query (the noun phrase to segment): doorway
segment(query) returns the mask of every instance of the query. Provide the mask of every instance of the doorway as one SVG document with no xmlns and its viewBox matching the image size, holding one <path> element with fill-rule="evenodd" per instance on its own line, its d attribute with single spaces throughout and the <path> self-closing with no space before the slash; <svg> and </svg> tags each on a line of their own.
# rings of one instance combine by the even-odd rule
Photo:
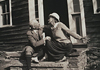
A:
<svg viewBox="0 0 100 70">
<path fill-rule="evenodd" d="M 49 14 L 50 14 L 54 12 L 58 13 L 60 17 L 60 21 L 64 23 L 65 25 L 69 27 L 68 14 L 67 4 L 67 0 L 43 0 L 44 10 L 44 23 L 47 24 L 48 22 L 48 18 Z"/>
</svg>

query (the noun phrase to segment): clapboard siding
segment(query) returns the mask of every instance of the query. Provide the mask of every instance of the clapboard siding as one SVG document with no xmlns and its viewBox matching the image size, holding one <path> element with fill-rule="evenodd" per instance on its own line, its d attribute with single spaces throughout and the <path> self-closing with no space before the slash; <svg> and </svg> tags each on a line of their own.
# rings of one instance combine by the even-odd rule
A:
<svg viewBox="0 0 100 70">
<path fill-rule="evenodd" d="M 1 32 L 0 36 L 0 40 L 1 42 L 0 47 L 2 47 L 3 46 L 6 50 L 7 48 L 4 47 L 10 47 L 11 50 L 11 47 L 14 48 L 14 46 L 23 46 L 24 46 L 24 48 L 27 43 L 28 42 L 26 33 L 28 29 L 28 27 L 26 28 L 21 29 L 20 27 L 18 31 L 16 27 L 14 27 L 10 29 L 9 28 L 8 33 L 5 29 Z M 15 47 L 17 48 L 12 50 L 18 50 L 17 47 Z M 22 27 L 24 27 L 23 25 Z M 2 50 L 1 48 L 0 50 Z M 16 29 L 15 30 L 15 28 L 16 28 Z M 21 47 L 21 49 L 22 49 L 22 48 Z M 4 50 L 4 49 L 3 48 L 3 50 Z M 8 49 L 8 50 L 9 50 L 10 49 Z"/>
<path fill-rule="evenodd" d="M 29 28 L 28 24 L 29 22 L 29 17 L 28 4 L 28 0 L 11 0 L 12 12 L 12 22 L 13 26 L 9 27 L 0 28 L 0 50 L 4 50 L 2 51 L 6 50 L 9 51 L 13 50 L 11 51 L 18 50 L 16 51 L 21 50 L 22 50 L 23 46 L 24 48 L 25 46 L 28 42 L 26 33 Z"/>
<path fill-rule="evenodd" d="M 84 5 L 85 16 L 86 24 L 87 35 L 90 39 L 90 43 L 87 45 L 90 47 L 100 47 L 100 14 L 94 14 L 93 9 L 93 5 L 92 0 L 85 0 L 83 1 Z"/>
<path fill-rule="evenodd" d="M 13 19 L 11 20 L 13 20 L 13 24 L 16 25 L 24 23 L 29 22 L 29 17 L 28 4 L 28 0 L 17 0 L 19 1 L 15 0 L 12 0 L 12 7 L 13 11 L 12 9 L 12 15 Z"/>
</svg>

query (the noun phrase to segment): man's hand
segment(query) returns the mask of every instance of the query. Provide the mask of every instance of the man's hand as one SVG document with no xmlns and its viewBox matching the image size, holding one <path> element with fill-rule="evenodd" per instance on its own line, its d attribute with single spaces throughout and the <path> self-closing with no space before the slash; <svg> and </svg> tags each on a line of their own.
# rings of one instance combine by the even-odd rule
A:
<svg viewBox="0 0 100 70">
<path fill-rule="evenodd" d="M 51 39 L 51 37 L 50 36 L 46 36 L 45 39 L 46 40 L 50 41 Z"/>
</svg>

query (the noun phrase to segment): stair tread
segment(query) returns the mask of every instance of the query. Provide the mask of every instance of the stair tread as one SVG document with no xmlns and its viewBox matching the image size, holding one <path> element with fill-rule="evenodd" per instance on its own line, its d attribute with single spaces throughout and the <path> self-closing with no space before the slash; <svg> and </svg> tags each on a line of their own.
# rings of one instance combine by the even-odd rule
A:
<svg viewBox="0 0 100 70">
<path fill-rule="evenodd" d="M 59 63 L 53 62 L 44 61 L 42 62 L 37 63 L 39 64 L 33 63 L 31 63 L 31 67 L 65 67 L 63 66 L 68 65 L 68 61 L 60 62 Z M 27 66 L 26 61 L 13 60 L 9 60 L 11 61 L 9 63 L 4 65 L 6 67 L 4 68 L 11 67 L 20 67 Z"/>
<path fill-rule="evenodd" d="M 5 52 L 8 56 L 12 57 L 16 57 L 14 58 L 19 57 L 20 57 L 22 51 L 12 51 L 10 52 Z M 79 56 L 81 52 L 85 50 L 87 48 L 76 48 L 77 52 L 74 52 L 69 55 L 69 57 L 71 57 L 75 56 L 75 57 Z"/>
</svg>

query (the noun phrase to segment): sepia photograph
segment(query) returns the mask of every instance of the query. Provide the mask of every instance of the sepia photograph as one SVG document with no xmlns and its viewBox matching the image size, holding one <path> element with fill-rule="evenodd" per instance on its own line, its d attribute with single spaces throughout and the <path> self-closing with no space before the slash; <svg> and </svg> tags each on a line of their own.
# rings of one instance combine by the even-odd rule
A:
<svg viewBox="0 0 100 70">
<path fill-rule="evenodd" d="M 0 70 L 100 70 L 100 19 L 100 0 L 0 0 Z"/>
</svg>

